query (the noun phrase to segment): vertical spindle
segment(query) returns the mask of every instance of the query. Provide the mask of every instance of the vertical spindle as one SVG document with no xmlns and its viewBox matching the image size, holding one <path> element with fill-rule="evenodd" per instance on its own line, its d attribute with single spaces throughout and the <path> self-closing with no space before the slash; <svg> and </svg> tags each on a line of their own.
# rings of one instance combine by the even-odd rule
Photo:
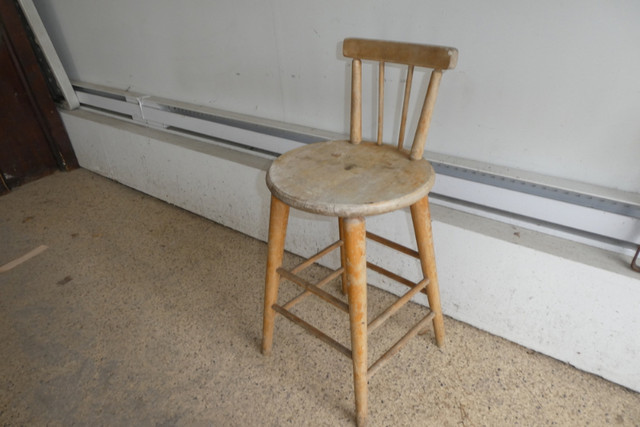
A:
<svg viewBox="0 0 640 427">
<path fill-rule="evenodd" d="M 404 95 L 400 128 L 398 142 L 398 149 L 402 151 L 405 136 L 407 115 L 411 90 L 414 67 L 413 65 L 409 65 L 408 67 Z"/>
<path fill-rule="evenodd" d="M 413 143 L 410 157 L 413 159 L 421 159 L 423 155 L 425 144 L 438 91 L 439 85 L 442 75 L 442 70 L 433 70 L 431 76 L 424 104 L 421 113 Z"/>
<path fill-rule="evenodd" d="M 361 59 L 354 59 L 352 63 L 352 73 L 351 119 L 350 138 L 350 142 L 354 144 L 358 144 L 361 142 L 362 126 L 362 101 L 361 97 L 362 93 L 361 88 Z"/>
<path fill-rule="evenodd" d="M 385 64 L 383 61 L 379 61 L 379 70 L 378 93 L 378 112 L 377 135 L 377 144 L 380 145 L 382 144 L 383 135 L 384 109 L 384 80 Z"/>
</svg>

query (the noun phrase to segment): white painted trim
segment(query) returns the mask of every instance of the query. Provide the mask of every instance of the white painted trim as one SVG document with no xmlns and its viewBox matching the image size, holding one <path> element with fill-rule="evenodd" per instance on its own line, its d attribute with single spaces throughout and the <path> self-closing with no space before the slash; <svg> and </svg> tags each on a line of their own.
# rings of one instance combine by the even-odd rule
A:
<svg viewBox="0 0 640 427">
<path fill-rule="evenodd" d="M 478 205 L 499 210 L 505 213 L 513 214 L 552 223 L 559 226 L 607 237 L 625 242 L 640 241 L 640 221 L 636 218 L 626 216 L 529 194 L 492 186 L 445 175 L 439 173 L 433 190 L 434 194 L 442 195 Z M 549 230 L 549 235 L 557 232 Z M 601 246 L 599 241 L 595 246 Z"/>
<path fill-rule="evenodd" d="M 78 108 L 80 103 L 59 58 L 46 30 L 34 5 L 32 0 L 19 0 L 19 3 L 30 26 L 44 54 L 50 68 L 65 99 L 65 103 L 64 108 L 72 110 Z"/>
<path fill-rule="evenodd" d="M 444 198 L 447 204 L 483 216 L 497 218 L 508 223 L 517 224 L 556 235 L 608 249 L 614 248 L 621 253 L 632 254 L 633 243 L 640 243 L 640 196 L 623 192 L 495 166 L 428 152 L 426 156 L 433 164 L 438 174 L 433 194 Z M 84 105 L 126 116 L 137 122 L 155 128 L 200 135 L 268 153 L 283 153 L 311 141 L 347 138 L 345 136 L 227 112 L 137 93 L 84 83 L 74 82 L 80 102 Z M 589 205 L 570 203 L 573 199 L 580 203 L 595 199 L 603 209 L 595 208 Z M 549 197 L 538 196 L 535 192 L 543 189 Z M 632 213 L 632 215 L 621 214 L 615 210 Z"/>
</svg>

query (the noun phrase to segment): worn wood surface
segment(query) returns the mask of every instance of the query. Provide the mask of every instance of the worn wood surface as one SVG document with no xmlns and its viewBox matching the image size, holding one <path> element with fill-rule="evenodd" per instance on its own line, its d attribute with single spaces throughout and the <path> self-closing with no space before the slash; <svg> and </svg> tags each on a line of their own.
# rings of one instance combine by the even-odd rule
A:
<svg viewBox="0 0 640 427">
<path fill-rule="evenodd" d="M 428 194 L 434 183 L 435 175 L 431 165 L 425 160 L 411 160 L 407 153 L 386 145 L 379 146 L 374 143 L 351 144 L 347 141 L 332 141 L 312 144 L 290 151 L 274 161 L 267 174 L 267 184 L 272 193 L 282 201 L 294 208 L 325 215 L 345 217 L 365 216 L 379 214 L 409 206 Z"/>
<path fill-rule="evenodd" d="M 442 70 L 455 68 L 457 64 L 458 52 L 456 48 L 441 46 L 377 40 L 350 38 L 346 38 L 343 44 L 343 55 L 346 57 L 389 62 L 412 65 L 429 68 Z"/>
<path fill-rule="evenodd" d="M 436 265 L 435 253 L 433 242 L 431 219 L 428 198 L 426 197 L 415 204 L 411 206 L 411 213 L 418 249 L 420 256 L 421 266 L 424 276 L 429 279 L 429 284 L 426 289 L 430 310 L 434 313 L 433 324 L 436 343 L 439 347 L 444 346 L 444 323 L 440 300 L 440 296 Z"/>
<path fill-rule="evenodd" d="M 269 233 L 268 238 L 268 252 L 265 285 L 264 307 L 263 318 L 263 331 L 262 350 L 263 354 L 268 355 L 271 353 L 275 315 L 275 311 L 272 307 L 277 300 L 280 276 L 277 270 L 281 266 L 284 253 L 284 248 L 289 212 L 289 207 L 273 196 L 271 200 Z"/>
<path fill-rule="evenodd" d="M 363 217 L 346 218 L 344 222 L 346 262 L 348 290 L 349 312 L 353 366 L 357 425 L 362 426 L 366 425 L 368 399 L 367 378 L 368 369 L 367 336 L 367 298 L 365 221 Z"/>
</svg>

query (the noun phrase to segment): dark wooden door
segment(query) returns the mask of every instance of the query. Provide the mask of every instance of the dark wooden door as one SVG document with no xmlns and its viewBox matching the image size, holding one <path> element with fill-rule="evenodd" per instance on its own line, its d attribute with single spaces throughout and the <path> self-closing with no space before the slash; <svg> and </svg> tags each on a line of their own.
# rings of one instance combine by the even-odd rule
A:
<svg viewBox="0 0 640 427">
<path fill-rule="evenodd" d="M 56 170 L 69 170 L 78 166 L 76 158 L 48 87 L 27 34 L 26 25 L 15 2 L 11 0 L 0 0 L 0 194 L 14 187 L 51 173 Z"/>
</svg>

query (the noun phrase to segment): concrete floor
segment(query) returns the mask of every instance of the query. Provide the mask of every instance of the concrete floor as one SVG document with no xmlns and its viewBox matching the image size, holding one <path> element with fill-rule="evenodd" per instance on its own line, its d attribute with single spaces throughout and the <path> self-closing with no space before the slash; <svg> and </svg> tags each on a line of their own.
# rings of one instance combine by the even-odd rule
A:
<svg viewBox="0 0 640 427">
<path fill-rule="evenodd" d="M 260 355 L 262 287 L 266 253 L 265 244 L 84 170 L 60 173 L 23 186 L 0 198 L 0 267 L 44 244 L 47 250 L 0 275 L 0 425 L 161 425 L 233 425 L 352 425 L 354 409 L 350 361 L 284 319 L 277 320 L 273 356 Z M 640 425 L 640 394 L 629 390 L 446 317 L 447 345 L 439 350 L 433 343 L 432 334 L 416 338 L 369 382 L 369 419 L 372 426 L 613 425 Z M 310 321 L 317 323 L 344 342 L 348 342 L 346 315 L 325 304 L 320 306 L 309 298 L 295 309 Z M 393 336 L 399 336 L 424 310 L 413 304 L 372 336 L 371 353 L 379 356 Z M 378 310 L 389 297 L 383 291 L 370 289 L 370 310 Z M 282 299 L 296 291 L 292 285 L 283 284 Z M 309 275 L 316 278 L 323 271 L 316 267 Z M 286 264 L 296 263 L 296 257 L 288 254 Z"/>
</svg>

